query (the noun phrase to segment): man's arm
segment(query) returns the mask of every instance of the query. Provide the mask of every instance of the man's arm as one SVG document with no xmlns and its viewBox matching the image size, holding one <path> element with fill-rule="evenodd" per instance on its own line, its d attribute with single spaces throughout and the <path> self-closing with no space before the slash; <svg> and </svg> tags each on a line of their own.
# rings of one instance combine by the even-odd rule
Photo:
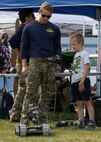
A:
<svg viewBox="0 0 101 142">
<path fill-rule="evenodd" d="M 61 33 L 59 28 L 57 26 L 57 33 L 54 40 L 54 45 L 55 51 L 55 55 L 57 55 L 61 56 Z"/>
<path fill-rule="evenodd" d="M 26 25 L 23 30 L 21 40 L 21 51 L 20 52 L 22 60 L 24 59 L 28 59 L 30 55 L 28 55 L 30 47 L 29 40 L 30 42 L 29 35 L 29 29 L 27 27 L 27 25 Z"/>
<path fill-rule="evenodd" d="M 21 37 L 24 26 L 24 24 L 21 24 L 14 34 L 10 37 L 9 42 L 11 47 L 15 53 L 17 58 L 18 62 L 21 62 L 20 47 Z"/>
<path fill-rule="evenodd" d="M 13 50 L 16 55 L 17 60 L 16 58 L 16 60 L 20 63 L 21 63 L 21 56 L 18 48 L 14 48 Z"/>
</svg>

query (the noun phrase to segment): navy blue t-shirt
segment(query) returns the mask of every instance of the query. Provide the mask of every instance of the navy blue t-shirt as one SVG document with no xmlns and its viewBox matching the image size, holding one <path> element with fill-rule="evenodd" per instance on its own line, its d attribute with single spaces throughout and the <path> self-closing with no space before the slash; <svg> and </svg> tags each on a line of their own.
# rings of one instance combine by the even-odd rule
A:
<svg viewBox="0 0 101 142">
<path fill-rule="evenodd" d="M 58 27 L 59 26 L 54 25 L 53 23 L 49 22 L 46 24 L 41 24 L 37 22 L 39 21 L 33 21 L 33 22 L 25 26 L 22 34 L 21 45 L 21 51 L 22 59 L 24 59 L 28 57 L 28 56 L 33 57 L 51 57 L 56 55 L 60 55 L 61 53 L 61 43 L 60 39 L 61 35 L 60 30 Z"/>
</svg>

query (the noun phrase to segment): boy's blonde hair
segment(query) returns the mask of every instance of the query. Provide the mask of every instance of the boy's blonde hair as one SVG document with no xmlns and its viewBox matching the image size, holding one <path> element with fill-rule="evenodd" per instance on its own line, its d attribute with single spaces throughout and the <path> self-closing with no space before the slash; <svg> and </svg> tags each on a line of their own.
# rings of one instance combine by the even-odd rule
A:
<svg viewBox="0 0 101 142">
<path fill-rule="evenodd" d="M 51 4 L 48 2 L 44 2 L 41 6 L 39 10 L 47 9 L 46 10 L 52 13 L 53 9 Z"/>
<path fill-rule="evenodd" d="M 82 34 L 78 32 L 76 33 L 75 33 L 71 36 L 71 40 L 72 38 L 76 38 L 78 44 L 82 44 L 83 47 L 84 43 L 84 38 Z"/>
</svg>

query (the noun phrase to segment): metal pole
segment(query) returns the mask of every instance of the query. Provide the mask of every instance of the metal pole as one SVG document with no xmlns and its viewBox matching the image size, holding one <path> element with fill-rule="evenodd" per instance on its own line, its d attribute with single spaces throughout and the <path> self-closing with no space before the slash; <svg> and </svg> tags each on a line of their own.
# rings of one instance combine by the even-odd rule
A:
<svg viewBox="0 0 101 142">
<path fill-rule="evenodd" d="M 86 21 L 84 21 L 83 26 L 83 35 L 85 38 L 85 33 L 86 27 L 85 29 L 86 25 Z"/>
<path fill-rule="evenodd" d="M 101 9 L 99 6 L 97 9 L 97 13 L 98 27 L 98 54 L 97 67 L 97 71 L 100 72 L 101 70 L 101 59 L 100 61 L 101 57 L 100 58 L 101 54 Z M 96 94 L 97 96 L 101 96 L 101 75 L 98 75 L 97 78 L 97 90 Z"/>
</svg>

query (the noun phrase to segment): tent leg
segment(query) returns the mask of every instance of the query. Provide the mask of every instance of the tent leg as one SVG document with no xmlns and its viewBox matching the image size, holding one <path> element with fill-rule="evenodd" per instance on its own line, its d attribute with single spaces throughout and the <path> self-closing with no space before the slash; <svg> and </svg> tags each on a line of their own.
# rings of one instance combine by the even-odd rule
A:
<svg viewBox="0 0 101 142">
<path fill-rule="evenodd" d="M 97 12 L 98 26 L 98 54 L 97 67 L 97 71 L 100 72 L 101 72 L 101 8 L 99 7 L 97 8 Z M 101 75 L 98 75 L 97 78 L 97 95 L 96 93 L 97 96 L 101 96 Z"/>
</svg>

